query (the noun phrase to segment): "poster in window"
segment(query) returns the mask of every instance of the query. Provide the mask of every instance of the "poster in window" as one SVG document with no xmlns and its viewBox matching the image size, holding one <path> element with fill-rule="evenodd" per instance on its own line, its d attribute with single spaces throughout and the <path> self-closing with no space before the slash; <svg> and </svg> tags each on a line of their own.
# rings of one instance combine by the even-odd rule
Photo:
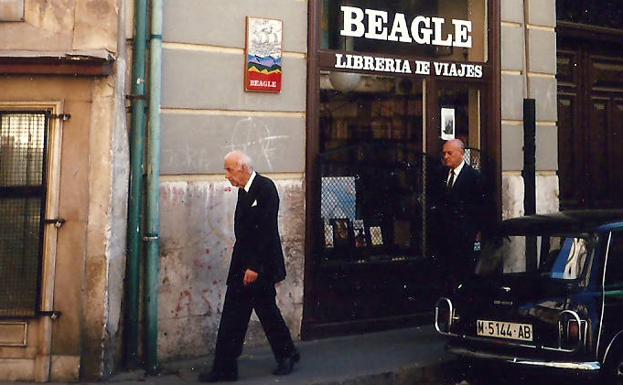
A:
<svg viewBox="0 0 623 385">
<path fill-rule="evenodd" d="M 331 223 L 333 228 L 334 240 L 334 246 L 337 248 L 346 248 L 350 246 L 351 236 L 351 224 L 349 219 L 343 218 L 332 218 Z"/>
<path fill-rule="evenodd" d="M 324 232 L 325 248 L 333 248 L 334 246 L 334 233 L 333 228 L 330 224 L 326 223 L 324 225 Z"/>
<path fill-rule="evenodd" d="M 455 109 L 453 108 L 441 107 L 441 136 L 442 140 L 450 140 L 455 139 Z"/>
<path fill-rule="evenodd" d="M 380 226 L 370 226 L 368 230 L 370 234 L 370 242 L 372 246 L 382 246 L 383 244 L 383 237 L 382 230 Z"/>
<path fill-rule="evenodd" d="M 281 92 L 282 84 L 282 20 L 252 17 L 247 17 L 246 32 L 246 46 L 245 91 L 277 93 Z"/>
<path fill-rule="evenodd" d="M 357 199 L 356 190 L 355 176 L 331 176 L 321 178 L 321 216 L 325 218 L 347 218 L 351 220 L 355 220 Z"/>
<path fill-rule="evenodd" d="M 366 248 L 367 244 L 364 225 L 364 221 L 362 219 L 358 219 L 353 221 L 353 230 L 354 244 L 355 248 Z"/>
</svg>

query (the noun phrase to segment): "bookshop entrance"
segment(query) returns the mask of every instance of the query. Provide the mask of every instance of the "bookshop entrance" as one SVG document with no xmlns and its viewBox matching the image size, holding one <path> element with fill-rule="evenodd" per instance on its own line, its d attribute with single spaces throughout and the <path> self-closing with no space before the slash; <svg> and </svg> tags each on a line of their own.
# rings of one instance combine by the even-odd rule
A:
<svg viewBox="0 0 623 385">
<path fill-rule="evenodd" d="M 312 203 L 315 214 L 312 248 L 314 280 L 312 284 L 314 301 L 307 308 L 319 322 L 315 326 L 319 335 L 336 333 L 347 324 L 350 331 L 366 331 L 420 322 L 429 317 L 443 282 L 435 252 L 434 217 L 435 190 L 430 186 L 441 179 L 440 149 L 445 139 L 460 138 L 467 144 L 466 161 L 476 168 L 481 169 L 480 147 L 481 143 L 480 120 L 485 116 L 481 102 L 483 87 L 456 82 L 442 81 L 427 82 L 423 79 L 326 71 L 320 77 L 319 149 L 316 163 L 319 185 Z M 435 127 L 429 131 L 425 129 L 427 123 Z"/>
<path fill-rule="evenodd" d="M 321 75 L 320 108 L 320 148 L 317 165 L 320 179 L 320 221 L 314 247 L 316 295 L 313 312 L 328 328 L 348 321 L 354 328 L 360 320 L 366 320 L 365 327 L 370 329 L 370 320 L 405 322 L 404 316 L 429 311 L 433 304 L 433 285 L 420 285 L 434 271 L 430 265 L 433 261 L 424 257 L 426 246 L 426 217 L 425 170 L 429 161 L 423 151 L 423 81 L 387 76 L 368 76 L 351 73 L 332 72 Z M 356 84 L 354 89 L 346 92 L 345 84 Z"/>
<path fill-rule="evenodd" d="M 432 320 L 432 310 L 444 284 L 432 239 L 439 239 L 439 230 L 431 226 L 435 213 L 432 203 L 435 197 L 431 186 L 442 178 L 441 149 L 445 140 L 461 138 L 468 148 L 468 162 L 490 176 L 490 185 L 498 185 L 499 160 L 486 161 L 488 154 L 498 154 L 500 117 L 489 112 L 499 109 L 498 79 L 492 69 L 495 46 L 486 44 L 487 36 L 496 36 L 496 29 L 486 33 L 488 22 L 497 11 L 487 0 L 437 1 L 370 1 L 311 2 L 310 60 L 308 67 L 308 115 L 306 185 L 306 255 L 302 335 L 304 339 L 340 334 L 367 332 L 424 323 Z M 499 197 L 492 196 L 495 205 L 499 206 Z"/>
</svg>

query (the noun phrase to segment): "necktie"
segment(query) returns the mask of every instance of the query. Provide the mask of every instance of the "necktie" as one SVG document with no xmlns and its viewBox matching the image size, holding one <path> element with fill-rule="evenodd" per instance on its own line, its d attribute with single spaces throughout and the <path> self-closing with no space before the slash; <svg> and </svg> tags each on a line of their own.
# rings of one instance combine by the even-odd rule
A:
<svg viewBox="0 0 623 385">
<path fill-rule="evenodd" d="M 447 185 L 447 190 L 448 192 L 451 191 L 453 186 L 455 174 L 453 169 L 452 171 L 451 169 L 450 173 L 450 177 L 448 178 Z"/>
</svg>

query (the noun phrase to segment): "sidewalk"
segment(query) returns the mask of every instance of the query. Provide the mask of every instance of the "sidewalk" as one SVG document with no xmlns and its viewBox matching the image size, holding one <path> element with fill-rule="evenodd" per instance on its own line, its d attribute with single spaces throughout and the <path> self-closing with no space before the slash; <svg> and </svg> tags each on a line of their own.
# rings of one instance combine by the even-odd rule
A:
<svg viewBox="0 0 623 385">
<path fill-rule="evenodd" d="M 299 342 L 297 346 L 301 354 L 301 362 L 295 366 L 294 372 L 288 376 L 273 376 L 271 372 L 276 364 L 268 347 L 246 348 L 239 361 L 239 380 L 234 384 L 255 385 L 282 384 L 293 385 L 394 385 L 436 384 L 435 379 L 443 369 L 443 365 L 453 360 L 444 350 L 444 341 L 429 325 L 421 327 L 387 331 L 383 332 L 310 341 Z M 142 371 L 119 374 L 107 380 L 108 383 L 121 384 L 163 385 L 196 384 L 198 372 L 211 366 L 211 356 L 189 361 L 163 363 L 163 375 L 145 378 Z"/>
</svg>

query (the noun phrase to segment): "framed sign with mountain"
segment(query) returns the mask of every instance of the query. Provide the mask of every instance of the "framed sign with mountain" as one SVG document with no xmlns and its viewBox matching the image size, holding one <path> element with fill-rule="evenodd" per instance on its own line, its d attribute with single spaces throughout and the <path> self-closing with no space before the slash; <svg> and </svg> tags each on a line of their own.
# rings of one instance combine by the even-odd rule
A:
<svg viewBox="0 0 623 385">
<path fill-rule="evenodd" d="M 245 91 L 267 92 L 280 93 L 282 86 L 282 20 L 251 17 L 246 17 L 246 48 Z"/>
</svg>

